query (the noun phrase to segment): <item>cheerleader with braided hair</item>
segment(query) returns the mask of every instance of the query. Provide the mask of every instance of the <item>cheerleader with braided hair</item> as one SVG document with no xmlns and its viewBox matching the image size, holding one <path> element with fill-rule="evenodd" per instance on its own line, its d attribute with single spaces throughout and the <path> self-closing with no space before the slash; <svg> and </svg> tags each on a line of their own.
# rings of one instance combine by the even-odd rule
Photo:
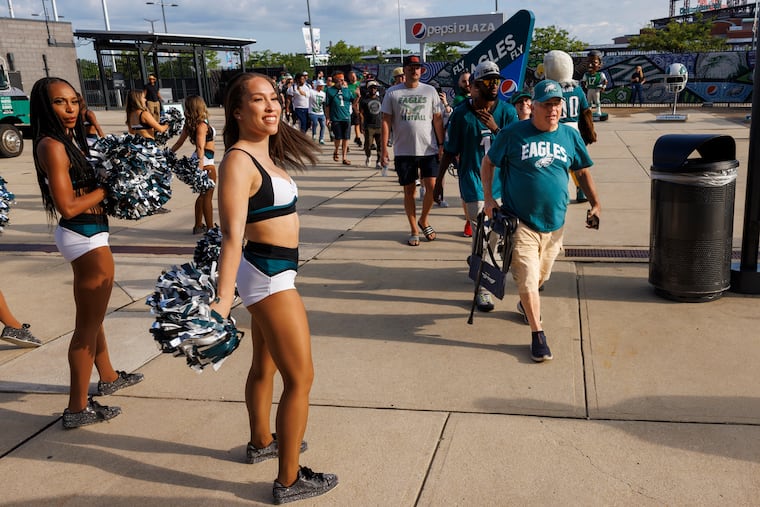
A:
<svg viewBox="0 0 760 507">
<path fill-rule="evenodd" d="M 115 370 L 111 364 L 103 324 L 114 280 L 114 262 L 108 242 L 108 221 L 101 204 L 106 195 L 105 190 L 97 185 L 94 172 L 85 158 L 89 152 L 76 91 L 66 80 L 50 77 L 41 79 L 34 84 L 30 98 L 30 112 L 33 137 L 33 156 L 43 204 L 51 222 L 61 215 L 54 233 L 56 244 L 63 257 L 72 265 L 74 297 L 76 307 L 75 326 L 68 352 L 70 371 L 70 389 L 68 406 L 63 413 L 63 428 L 73 428 L 110 419 L 121 413 L 119 407 L 101 405 L 88 396 L 90 374 L 94 365 L 100 377 L 97 394 L 106 395 L 141 381 L 144 376 Z"/>
</svg>

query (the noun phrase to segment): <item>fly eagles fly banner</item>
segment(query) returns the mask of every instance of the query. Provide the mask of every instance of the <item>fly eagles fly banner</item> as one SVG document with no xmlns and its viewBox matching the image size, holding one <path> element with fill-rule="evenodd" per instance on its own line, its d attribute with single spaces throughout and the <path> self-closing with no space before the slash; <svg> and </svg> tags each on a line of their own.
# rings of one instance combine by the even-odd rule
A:
<svg viewBox="0 0 760 507">
<path fill-rule="evenodd" d="M 452 73 L 455 77 L 466 71 L 473 72 L 478 63 L 487 60 L 492 61 L 498 65 L 502 77 L 502 81 L 499 93 L 500 98 L 506 100 L 523 85 L 527 62 L 534 25 L 534 16 L 532 12 L 527 10 L 520 10 L 453 65 Z"/>
</svg>

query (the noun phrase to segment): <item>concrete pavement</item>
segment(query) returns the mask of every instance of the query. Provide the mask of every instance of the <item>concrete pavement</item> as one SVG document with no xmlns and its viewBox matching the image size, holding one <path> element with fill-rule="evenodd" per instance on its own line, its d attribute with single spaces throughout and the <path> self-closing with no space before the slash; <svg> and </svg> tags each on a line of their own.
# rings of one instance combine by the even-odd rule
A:
<svg viewBox="0 0 760 507">
<path fill-rule="evenodd" d="M 650 169 L 653 143 L 665 133 L 700 132 L 733 135 L 740 164 L 735 207 L 734 247 L 741 245 L 749 125 L 741 121 L 747 111 L 695 109 L 686 123 L 658 123 L 652 110 L 610 109 L 610 121 L 597 124 L 600 142 L 591 147 L 595 177 L 603 205 L 601 230 L 588 232 L 583 225 L 587 205 L 570 205 L 564 252 L 542 297 L 542 314 L 555 360 L 535 365 L 529 356 L 530 333 L 515 310 L 517 297 L 512 283 L 492 314 L 476 314 L 473 326 L 466 323 L 473 290 L 464 260 L 469 253 L 454 179 L 447 184 L 448 208 L 435 207 L 431 220 L 439 239 L 412 248 L 405 245 L 408 233 L 396 180 L 363 165 L 364 156 L 352 147 L 350 168 L 332 162 L 329 145 L 316 168 L 298 176 L 302 238 L 298 286 L 309 312 L 316 374 L 303 465 L 338 474 L 341 484 L 330 493 L 301 505 L 422 506 L 457 505 L 757 505 L 760 488 L 760 386 L 755 366 L 760 360 L 757 326 L 758 298 L 728 293 L 714 303 L 675 303 L 656 296 L 647 281 L 646 251 L 649 243 Z M 0 236 L 0 285 L 14 312 L 45 344 L 37 349 L 19 349 L 0 341 L 0 505 L 269 505 L 277 462 L 243 465 L 248 429 L 243 389 L 252 350 L 248 337 L 220 369 L 196 374 L 181 359 L 159 354 L 148 331 L 152 319 L 145 301 L 162 269 L 190 260 L 197 236 L 191 236 L 193 195 L 177 180 L 168 213 L 133 222 L 112 220 L 111 241 L 116 261 L 116 282 L 105 324 L 115 367 L 143 372 L 147 380 L 102 401 L 121 406 L 124 414 L 106 423 L 64 432 L 60 420 L 68 387 L 67 345 L 74 327 L 70 268 L 55 250 L 51 228 L 42 212 L 29 142 L 18 159 L 0 159 L 0 172 L 17 198 L 10 224 Z M 98 112 L 106 132 L 121 132 L 124 112 Z M 242 329 L 249 331 L 247 312 L 239 306 L 232 312 Z M 222 112 L 211 113 L 221 151 Z"/>
</svg>

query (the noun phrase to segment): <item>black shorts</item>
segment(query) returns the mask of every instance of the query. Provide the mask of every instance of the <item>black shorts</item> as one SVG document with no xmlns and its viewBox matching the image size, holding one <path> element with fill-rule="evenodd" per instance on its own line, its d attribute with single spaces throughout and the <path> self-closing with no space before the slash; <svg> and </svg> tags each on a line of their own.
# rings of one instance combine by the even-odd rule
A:
<svg viewBox="0 0 760 507">
<path fill-rule="evenodd" d="M 351 126 L 358 125 L 360 124 L 360 117 L 359 113 L 353 112 L 352 111 L 350 120 Z"/>
<path fill-rule="evenodd" d="M 394 163 L 400 185 L 404 186 L 415 183 L 418 178 L 429 178 L 438 176 L 439 168 L 439 162 L 437 154 L 428 156 L 398 156 L 394 158 Z"/>
<path fill-rule="evenodd" d="M 345 140 L 350 139 L 350 126 L 349 121 L 345 120 L 340 121 L 331 121 L 331 129 L 335 140 Z"/>
</svg>

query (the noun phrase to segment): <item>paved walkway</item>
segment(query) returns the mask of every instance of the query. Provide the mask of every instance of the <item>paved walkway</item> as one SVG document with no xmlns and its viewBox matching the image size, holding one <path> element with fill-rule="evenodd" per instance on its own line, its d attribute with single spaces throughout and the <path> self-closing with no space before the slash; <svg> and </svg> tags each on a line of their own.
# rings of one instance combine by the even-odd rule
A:
<svg viewBox="0 0 760 507">
<path fill-rule="evenodd" d="M 298 284 L 310 315 L 316 372 L 303 465 L 339 474 L 340 485 L 331 493 L 302 505 L 370 506 L 509 505 L 757 505 L 760 492 L 760 343 L 757 339 L 758 298 L 728 293 L 713 303 L 676 303 L 657 297 L 648 281 L 646 255 L 619 256 L 613 251 L 646 252 L 649 242 L 650 165 L 654 141 L 667 132 L 719 132 L 735 137 L 741 163 L 735 210 L 734 247 L 741 243 L 749 126 L 741 120 L 746 112 L 692 109 L 687 123 L 657 123 L 651 111 L 615 109 L 598 127 L 600 142 L 592 147 L 595 177 L 603 203 L 602 227 L 597 233 L 583 228 L 586 205 L 570 205 L 565 251 L 542 298 L 545 327 L 555 359 L 539 365 L 529 359 L 529 330 L 516 312 L 514 285 L 491 314 L 477 314 L 473 326 L 466 323 L 472 290 L 464 260 L 469 250 L 453 179 L 447 186 L 450 208 L 435 208 L 431 220 L 439 239 L 410 249 L 396 180 L 363 165 L 363 155 L 352 148 L 350 168 L 332 162 L 329 149 L 316 168 L 295 177 L 301 190 L 302 260 Z M 243 465 L 248 429 L 243 392 L 251 352 L 248 338 L 218 371 L 192 372 L 181 359 L 159 354 L 147 330 L 152 322 L 145 300 L 162 269 L 192 259 L 192 193 L 176 180 L 169 213 L 131 222 L 113 220 L 111 232 L 116 261 L 116 282 L 105 325 L 113 360 L 117 368 L 144 372 L 147 380 L 106 400 L 123 408 L 123 414 L 108 423 L 64 432 L 59 418 L 67 400 L 68 370 L 65 352 L 74 326 L 70 268 L 54 250 L 50 225 L 41 209 L 29 142 L 21 158 L 0 160 L 0 171 L 18 197 L 9 226 L 0 236 L 0 286 L 15 312 L 46 343 L 39 349 L 19 349 L 0 343 L 0 505 L 194 506 L 270 504 L 276 462 Z M 102 112 L 97 114 L 109 133 L 123 129 L 123 112 Z M 239 307 L 232 313 L 247 331 L 247 311 Z M 213 110 L 212 122 L 221 134 L 221 110 Z"/>
</svg>

